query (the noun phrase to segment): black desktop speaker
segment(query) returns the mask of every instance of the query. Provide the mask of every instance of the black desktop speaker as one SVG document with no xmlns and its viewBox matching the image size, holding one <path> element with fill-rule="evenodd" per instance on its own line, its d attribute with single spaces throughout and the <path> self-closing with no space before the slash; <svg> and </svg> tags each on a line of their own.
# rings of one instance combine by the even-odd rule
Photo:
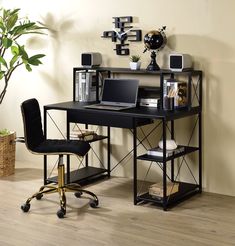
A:
<svg viewBox="0 0 235 246">
<path fill-rule="evenodd" d="M 81 56 L 81 65 L 85 67 L 90 68 L 101 65 L 102 61 L 102 57 L 100 53 L 96 52 L 90 52 L 88 53 L 82 53 Z"/>
</svg>

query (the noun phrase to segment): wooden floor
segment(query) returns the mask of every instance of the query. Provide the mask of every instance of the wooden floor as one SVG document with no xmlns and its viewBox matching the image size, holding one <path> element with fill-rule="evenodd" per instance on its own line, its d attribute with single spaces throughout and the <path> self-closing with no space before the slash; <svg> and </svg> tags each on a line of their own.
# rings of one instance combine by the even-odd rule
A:
<svg viewBox="0 0 235 246">
<path fill-rule="evenodd" d="M 67 195 L 67 211 L 66 218 L 62 219 L 57 219 L 56 212 L 59 208 L 57 194 L 45 196 L 41 201 L 33 200 L 31 206 L 29 213 L 22 213 L 20 206 L 30 194 L 37 190 L 42 184 L 42 169 L 33 168 L 28 164 L 16 163 L 16 171 L 15 175 L 5 178 L 0 178 L 0 195 L 1 199 L 0 222 L 0 246 L 16 245 L 33 246 L 48 246 L 53 245 L 57 246 L 64 245 L 94 246 L 113 245 L 127 246 L 140 245 L 193 246 L 210 245 L 217 246 L 228 245 L 235 245 L 235 197 L 231 197 L 205 193 L 194 197 L 165 212 L 157 207 L 148 205 L 140 206 L 133 206 L 132 189 L 132 183 L 130 179 L 122 178 L 112 178 L 91 186 L 88 188 L 97 194 L 100 200 L 100 208 L 93 209 L 88 206 L 89 199 L 76 199 L 71 193 Z"/>
</svg>

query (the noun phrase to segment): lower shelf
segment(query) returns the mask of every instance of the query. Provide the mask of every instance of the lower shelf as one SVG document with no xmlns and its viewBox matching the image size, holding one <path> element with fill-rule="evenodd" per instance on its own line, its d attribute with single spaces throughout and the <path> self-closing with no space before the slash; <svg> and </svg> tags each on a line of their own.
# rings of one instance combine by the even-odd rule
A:
<svg viewBox="0 0 235 246">
<path fill-rule="evenodd" d="M 72 182 L 79 183 L 89 183 L 93 181 L 96 179 L 101 178 L 108 175 L 108 170 L 103 168 L 92 167 L 88 166 L 90 167 L 84 167 L 70 172 L 70 183 L 74 183 Z M 52 182 L 55 183 L 57 182 L 57 176 L 46 179 L 48 180 L 46 181 L 50 183 Z M 65 174 L 65 181 L 67 181 L 67 174 Z M 106 175 L 103 174 L 107 173 L 106 174 Z"/>
<path fill-rule="evenodd" d="M 179 191 L 173 194 L 166 197 L 166 206 L 172 206 L 196 194 L 201 192 L 199 188 L 199 185 L 195 184 L 186 183 L 182 182 L 179 182 Z M 146 202 L 151 202 L 161 206 L 165 205 L 162 197 L 153 198 L 148 192 L 141 195 L 137 196 L 137 203 Z"/>
</svg>

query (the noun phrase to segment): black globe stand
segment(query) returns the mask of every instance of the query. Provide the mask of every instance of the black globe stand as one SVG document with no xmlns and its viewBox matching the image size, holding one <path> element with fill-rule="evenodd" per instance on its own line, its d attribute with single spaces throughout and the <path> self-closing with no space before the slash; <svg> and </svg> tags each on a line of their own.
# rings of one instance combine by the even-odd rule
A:
<svg viewBox="0 0 235 246">
<path fill-rule="evenodd" d="M 146 70 L 151 71 L 156 71 L 160 70 L 160 68 L 156 62 L 156 53 L 157 52 L 153 51 L 151 53 L 151 61 L 149 65 L 147 66 Z"/>
</svg>

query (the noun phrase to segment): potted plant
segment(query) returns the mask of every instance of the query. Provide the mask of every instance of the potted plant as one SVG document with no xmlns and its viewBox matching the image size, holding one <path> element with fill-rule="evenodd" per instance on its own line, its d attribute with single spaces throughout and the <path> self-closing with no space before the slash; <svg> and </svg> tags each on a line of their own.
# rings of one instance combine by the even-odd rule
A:
<svg viewBox="0 0 235 246">
<path fill-rule="evenodd" d="M 42 31 L 45 27 L 38 25 L 34 22 L 32 22 L 26 17 L 19 17 L 19 13 L 20 9 L 13 9 L 13 10 L 1 8 L 0 11 L 0 104 L 2 103 L 5 96 L 10 79 L 15 70 L 19 67 L 23 65 L 28 71 L 32 71 L 32 66 L 37 66 L 41 63 L 40 59 L 46 55 L 42 54 L 36 54 L 32 56 L 29 56 L 24 45 L 19 41 L 25 42 L 25 39 L 22 40 L 21 37 L 30 34 L 44 34 Z M 0 131 L 0 176 L 7 176 L 14 173 L 15 161 L 15 140 L 16 136 L 15 132 L 11 132 L 5 129 Z"/>
<path fill-rule="evenodd" d="M 2 129 L 4 130 L 0 130 L 0 177 L 4 176 L 8 176 L 12 174 L 14 174 L 15 168 L 15 140 L 16 136 L 15 132 L 11 132 L 6 129 Z"/>
<path fill-rule="evenodd" d="M 0 11 L 0 80 L 1 84 L 0 89 L 0 105 L 3 100 L 6 93 L 10 78 L 15 70 L 20 66 L 24 65 L 28 71 L 32 71 L 32 66 L 37 66 L 41 63 L 40 59 L 46 55 L 42 54 L 37 54 L 30 57 L 26 51 L 25 45 L 20 43 L 21 37 L 30 34 L 44 34 L 42 30 L 47 28 L 36 24 L 36 22 L 31 22 L 27 17 L 23 17 L 19 18 L 19 13 L 20 9 L 13 9 L 13 10 L 1 8 Z M 25 42 L 25 39 L 22 40 Z"/>
<path fill-rule="evenodd" d="M 142 58 L 138 55 L 133 55 L 131 56 L 130 57 L 130 66 L 131 70 L 139 70 L 141 65 L 140 59 Z"/>
</svg>

